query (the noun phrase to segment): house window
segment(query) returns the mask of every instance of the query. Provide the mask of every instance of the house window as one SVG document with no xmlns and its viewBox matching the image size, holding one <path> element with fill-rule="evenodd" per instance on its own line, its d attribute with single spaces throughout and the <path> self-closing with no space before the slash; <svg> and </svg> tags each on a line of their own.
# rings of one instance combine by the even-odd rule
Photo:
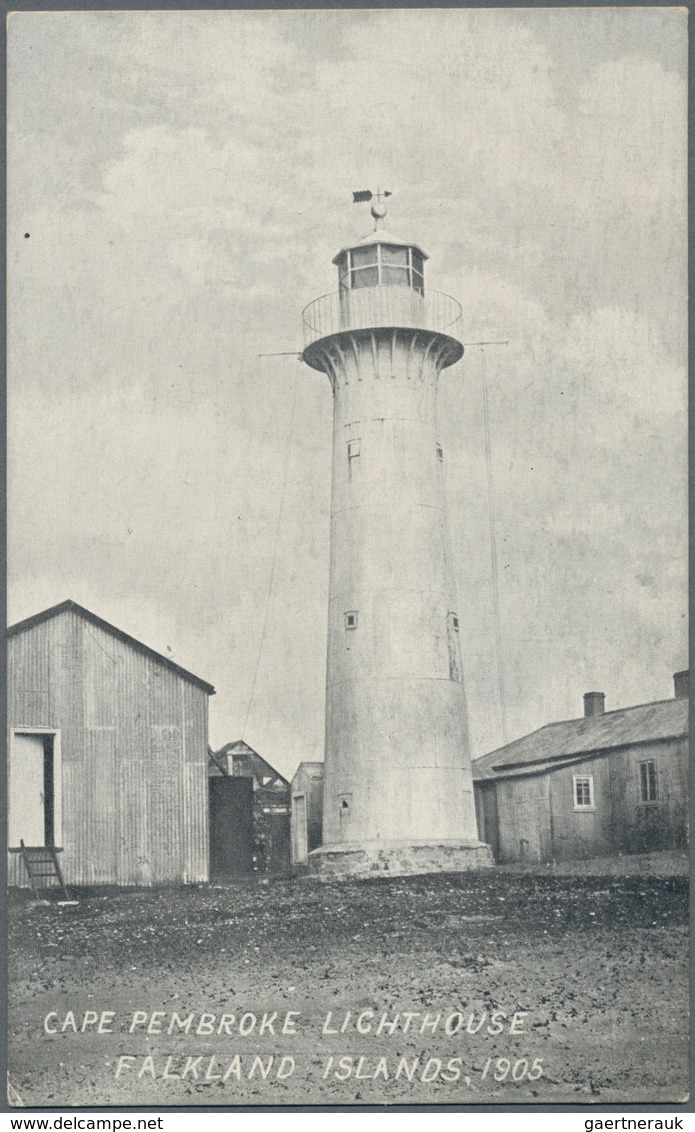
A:
<svg viewBox="0 0 695 1132">
<path fill-rule="evenodd" d="M 591 810 L 595 809 L 594 802 L 593 776 L 573 776 L 573 784 L 574 810 Z"/>
<path fill-rule="evenodd" d="M 640 787 L 641 803 L 652 803 L 658 801 L 658 789 L 656 769 L 656 764 L 655 760 L 650 760 L 639 763 Z"/>
<path fill-rule="evenodd" d="M 350 611 L 345 613 L 345 625 L 346 629 L 352 630 L 357 628 L 358 615 L 357 611 Z"/>
</svg>

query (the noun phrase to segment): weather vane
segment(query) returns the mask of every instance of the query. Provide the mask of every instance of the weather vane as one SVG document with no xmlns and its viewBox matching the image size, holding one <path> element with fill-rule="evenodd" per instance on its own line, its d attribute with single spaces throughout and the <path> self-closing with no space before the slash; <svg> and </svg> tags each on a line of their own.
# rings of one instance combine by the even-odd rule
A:
<svg viewBox="0 0 695 1132">
<path fill-rule="evenodd" d="M 375 200 L 370 209 L 371 214 L 375 221 L 375 230 L 383 226 L 383 220 L 387 211 L 387 205 L 384 199 L 394 194 L 389 191 L 378 189 L 376 193 L 373 193 L 369 190 L 365 190 L 353 192 L 353 203 L 360 203 Z"/>
</svg>

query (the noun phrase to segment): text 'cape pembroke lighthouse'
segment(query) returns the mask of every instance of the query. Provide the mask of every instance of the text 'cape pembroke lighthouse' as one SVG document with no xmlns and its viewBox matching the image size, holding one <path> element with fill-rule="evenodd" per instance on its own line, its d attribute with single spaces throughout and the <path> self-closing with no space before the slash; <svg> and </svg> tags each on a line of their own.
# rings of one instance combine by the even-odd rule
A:
<svg viewBox="0 0 695 1132">
<path fill-rule="evenodd" d="M 376 230 L 353 246 L 344 247 L 333 260 L 338 269 L 340 291 L 317 299 L 303 311 L 307 343 L 302 357 L 308 365 L 327 374 L 333 387 L 334 413 L 323 843 L 309 858 L 313 871 L 333 875 L 459 871 L 493 864 L 490 849 L 477 838 L 460 644 L 460 629 L 446 508 L 443 450 L 438 433 L 436 409 L 438 374 L 461 359 L 464 347 L 451 332 L 460 317 L 460 305 L 450 297 L 424 289 L 424 253 L 418 245 L 388 234 L 382 226 L 386 209 L 380 194 L 372 208 Z"/>
</svg>

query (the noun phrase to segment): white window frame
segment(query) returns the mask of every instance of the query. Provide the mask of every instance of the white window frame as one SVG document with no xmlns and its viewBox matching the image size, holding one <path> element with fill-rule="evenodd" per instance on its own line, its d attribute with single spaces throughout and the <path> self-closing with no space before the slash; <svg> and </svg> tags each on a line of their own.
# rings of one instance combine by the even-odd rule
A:
<svg viewBox="0 0 695 1132">
<path fill-rule="evenodd" d="M 592 775 L 583 774 L 579 775 L 573 775 L 572 783 L 573 795 L 573 810 L 579 812 L 590 812 L 595 811 L 594 780 Z M 579 782 L 588 783 L 589 789 L 589 804 L 578 803 L 577 798 L 577 786 Z"/>
<path fill-rule="evenodd" d="M 656 759 L 641 760 L 638 764 L 639 780 L 640 804 L 648 806 L 658 805 L 659 801 L 659 781 L 656 763 Z M 654 775 L 655 797 L 644 799 L 642 791 L 642 766 L 649 767 L 651 764 L 654 769 Z M 647 789 L 649 785 L 649 771 L 647 770 L 646 774 L 647 784 Z"/>
</svg>

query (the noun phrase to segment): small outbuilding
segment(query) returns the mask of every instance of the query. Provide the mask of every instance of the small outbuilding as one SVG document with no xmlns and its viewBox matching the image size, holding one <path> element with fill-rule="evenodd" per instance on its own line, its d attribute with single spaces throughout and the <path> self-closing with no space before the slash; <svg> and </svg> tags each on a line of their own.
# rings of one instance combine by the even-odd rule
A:
<svg viewBox="0 0 695 1132">
<path fill-rule="evenodd" d="M 308 854 L 322 845 L 322 823 L 324 762 L 301 762 L 291 782 L 292 860 L 293 867 L 298 871 L 308 867 Z"/>
<path fill-rule="evenodd" d="M 584 697 L 585 717 L 548 725 L 473 762 L 474 787 L 480 838 L 491 846 L 497 862 L 548 862 L 684 848 L 687 842 L 688 796 L 689 673 L 675 674 L 675 698 L 607 712 L 603 693 L 589 692 Z"/>
<path fill-rule="evenodd" d="M 144 886 L 205 882 L 208 878 L 208 822 L 207 767 L 208 702 L 213 686 L 71 600 L 66 601 L 12 626 L 8 631 L 9 814 L 9 884 L 24 886 L 29 882 L 18 847 L 56 847 L 67 886 L 109 885 Z"/>
<path fill-rule="evenodd" d="M 290 786 L 287 780 L 242 739 L 225 744 L 218 752 L 209 751 L 210 843 L 211 876 L 216 879 L 262 876 L 287 876 L 290 871 Z"/>
</svg>

